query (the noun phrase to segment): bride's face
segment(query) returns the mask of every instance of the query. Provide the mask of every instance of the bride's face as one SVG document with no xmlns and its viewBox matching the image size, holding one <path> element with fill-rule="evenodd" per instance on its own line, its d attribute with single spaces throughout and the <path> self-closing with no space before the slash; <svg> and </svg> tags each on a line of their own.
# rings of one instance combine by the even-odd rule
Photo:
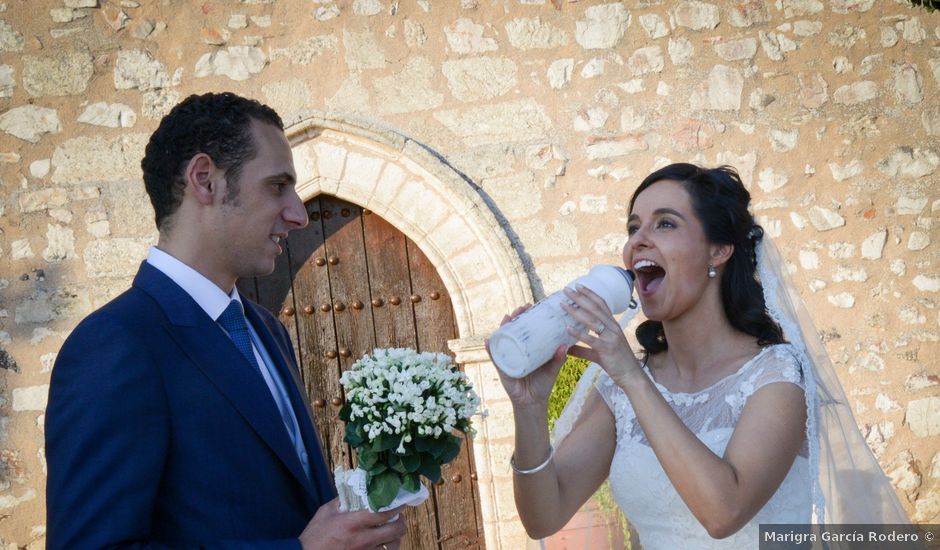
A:
<svg viewBox="0 0 940 550">
<path fill-rule="evenodd" d="M 629 238 L 623 252 L 625 266 L 636 274 L 636 289 L 645 314 L 649 319 L 661 321 L 673 319 L 687 311 L 699 301 L 711 280 L 707 275 L 710 256 L 710 247 L 701 224 L 693 210 L 690 196 L 679 182 L 663 179 L 653 184 L 638 195 L 627 222 Z"/>
</svg>

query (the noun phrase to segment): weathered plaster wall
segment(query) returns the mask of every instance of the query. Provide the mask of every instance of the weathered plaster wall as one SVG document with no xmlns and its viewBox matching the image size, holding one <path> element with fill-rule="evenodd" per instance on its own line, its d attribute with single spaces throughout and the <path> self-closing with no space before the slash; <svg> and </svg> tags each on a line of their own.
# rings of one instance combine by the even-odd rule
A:
<svg viewBox="0 0 940 550">
<path fill-rule="evenodd" d="M 694 1 L 430 0 L 0 0 L 0 372 L 0 547 L 44 546 L 42 423 L 50 368 L 63 339 L 80 318 L 125 287 L 154 236 L 151 211 L 140 181 L 139 160 L 148 135 L 173 103 L 193 92 L 231 90 L 269 102 L 290 122 L 303 119 L 305 110 L 334 111 L 386 125 L 436 151 L 473 180 L 515 243 L 538 297 L 599 262 L 617 263 L 624 239 L 627 198 L 641 177 L 668 161 L 735 164 L 749 185 L 762 221 L 792 265 L 793 277 L 825 339 L 862 427 L 916 522 L 939 521 L 940 491 L 940 121 L 940 16 L 895 0 L 758 0 Z M 497 394 L 495 376 L 481 382 Z M 507 406 L 494 398 L 494 411 Z"/>
</svg>

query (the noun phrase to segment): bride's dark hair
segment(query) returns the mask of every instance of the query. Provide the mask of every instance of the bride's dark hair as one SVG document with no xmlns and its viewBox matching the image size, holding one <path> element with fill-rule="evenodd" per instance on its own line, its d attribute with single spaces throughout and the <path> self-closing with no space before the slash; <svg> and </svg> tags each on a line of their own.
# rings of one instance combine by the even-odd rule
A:
<svg viewBox="0 0 940 550">
<path fill-rule="evenodd" d="M 671 180 L 680 183 L 689 194 L 694 212 L 703 227 L 706 239 L 713 243 L 734 245 L 734 251 L 722 273 L 721 292 L 724 311 L 730 323 L 735 329 L 755 337 L 760 347 L 785 342 L 781 328 L 768 314 L 761 285 L 757 275 L 756 246 L 763 236 L 763 229 L 757 224 L 748 209 L 750 195 L 736 171 L 730 165 L 709 169 L 686 163 L 676 163 L 664 167 L 648 175 L 635 191 L 630 202 L 630 213 L 639 194 L 658 181 Z M 639 325 L 636 332 L 637 339 L 648 354 L 654 354 L 665 350 L 669 347 L 660 321 L 647 320 Z"/>
</svg>

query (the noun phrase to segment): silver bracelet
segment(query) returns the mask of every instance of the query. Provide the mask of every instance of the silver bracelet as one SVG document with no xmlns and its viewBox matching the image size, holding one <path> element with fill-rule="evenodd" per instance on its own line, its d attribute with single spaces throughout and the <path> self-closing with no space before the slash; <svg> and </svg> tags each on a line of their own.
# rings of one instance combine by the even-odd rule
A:
<svg viewBox="0 0 940 550">
<path fill-rule="evenodd" d="M 528 475 L 537 473 L 545 469 L 552 460 L 554 456 L 555 448 L 550 443 L 550 451 L 548 456 L 544 462 L 531 469 L 520 469 L 515 465 L 514 454 L 511 456 L 510 463 L 511 468 L 516 474 L 523 475 Z"/>
</svg>

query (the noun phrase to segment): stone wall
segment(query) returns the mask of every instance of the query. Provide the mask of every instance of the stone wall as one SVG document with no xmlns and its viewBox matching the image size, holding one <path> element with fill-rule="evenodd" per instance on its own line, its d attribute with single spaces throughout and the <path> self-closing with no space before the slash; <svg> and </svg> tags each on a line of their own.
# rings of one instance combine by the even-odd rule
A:
<svg viewBox="0 0 940 550">
<path fill-rule="evenodd" d="M 670 160 L 733 164 L 740 170 L 755 199 L 754 209 L 791 264 L 792 275 L 829 349 L 864 433 L 916 522 L 940 522 L 940 176 L 940 16 L 897 0 L 755 0 L 693 1 L 447 0 L 0 0 L 0 510 L 0 548 L 44 546 L 43 414 L 51 365 L 63 340 L 80 318 L 125 288 L 156 233 L 138 169 L 143 147 L 160 116 L 186 94 L 228 89 L 269 102 L 292 124 L 317 116 L 358 118 L 429 147 L 469 178 L 514 247 L 536 298 L 599 262 L 619 263 L 629 196 L 641 177 Z M 493 371 L 482 368 L 480 382 L 494 411 L 504 409 Z M 459 347 L 486 333 L 474 328 Z M 506 446 L 511 435 L 503 434 L 490 443 Z M 482 311 L 477 319 L 498 318 L 498 311 Z"/>
</svg>

